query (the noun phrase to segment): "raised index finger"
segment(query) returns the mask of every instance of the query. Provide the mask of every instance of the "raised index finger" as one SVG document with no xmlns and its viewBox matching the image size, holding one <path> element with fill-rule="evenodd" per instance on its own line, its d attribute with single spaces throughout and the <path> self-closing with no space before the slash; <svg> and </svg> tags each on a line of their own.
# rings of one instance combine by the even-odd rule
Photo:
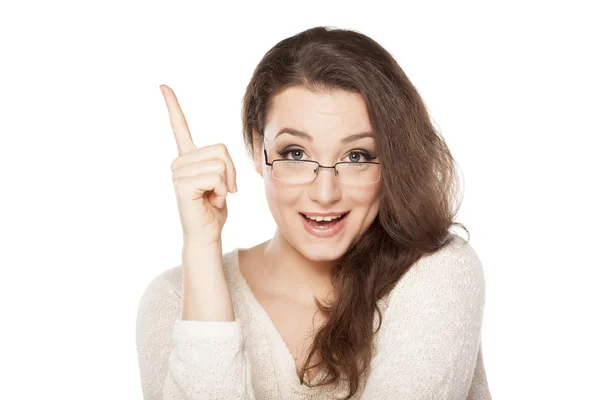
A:
<svg viewBox="0 0 600 400">
<path fill-rule="evenodd" d="M 165 85 L 161 85 L 160 87 L 166 103 L 169 113 L 171 126 L 175 136 L 175 138 L 180 156 L 191 151 L 197 149 L 193 142 L 191 136 L 186 120 L 173 90 Z"/>
</svg>

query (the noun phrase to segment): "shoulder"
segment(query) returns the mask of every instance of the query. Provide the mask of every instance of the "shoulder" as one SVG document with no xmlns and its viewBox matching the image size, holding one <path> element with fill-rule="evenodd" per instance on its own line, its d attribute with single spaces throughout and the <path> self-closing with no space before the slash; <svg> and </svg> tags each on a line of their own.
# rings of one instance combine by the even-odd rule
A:
<svg viewBox="0 0 600 400">
<path fill-rule="evenodd" d="M 405 338 L 415 334 L 423 339 L 425 333 L 434 331 L 458 334 L 465 329 L 472 331 L 480 329 L 482 324 L 485 305 L 485 284 L 482 265 L 478 256 L 473 247 L 461 237 L 456 236 L 448 243 L 434 252 L 425 255 L 415 262 L 401 278 L 390 294 L 389 305 L 384 312 L 381 343 L 391 340 L 393 344 L 401 337 Z"/>
<path fill-rule="evenodd" d="M 425 255 L 419 259 L 411 269 L 413 278 L 422 278 L 426 277 L 436 281 L 440 279 L 453 282 L 469 277 L 476 282 L 483 283 L 483 267 L 480 259 L 474 248 L 464 239 L 454 234 L 453 238 L 445 245 L 434 252 Z"/>
<path fill-rule="evenodd" d="M 142 331 L 147 331 L 153 329 L 161 329 L 159 327 L 166 323 L 170 324 L 180 315 L 182 294 L 181 289 L 181 264 L 164 271 L 154 277 L 146 286 L 139 300 L 137 315 L 137 325 L 138 335 L 142 335 Z"/>
<path fill-rule="evenodd" d="M 178 265 L 168 269 L 160 273 L 150 280 L 146 288 L 143 296 L 166 294 L 180 298 L 182 297 L 182 265 Z"/>
<path fill-rule="evenodd" d="M 483 266 L 479 257 L 474 248 L 464 238 L 454 234 L 452 239 L 445 245 L 434 252 L 422 256 L 402 277 L 394 289 L 392 296 L 392 303 L 400 297 L 403 302 L 410 298 L 420 297 L 439 298 L 468 299 L 472 302 L 485 303 L 485 280 Z"/>
</svg>

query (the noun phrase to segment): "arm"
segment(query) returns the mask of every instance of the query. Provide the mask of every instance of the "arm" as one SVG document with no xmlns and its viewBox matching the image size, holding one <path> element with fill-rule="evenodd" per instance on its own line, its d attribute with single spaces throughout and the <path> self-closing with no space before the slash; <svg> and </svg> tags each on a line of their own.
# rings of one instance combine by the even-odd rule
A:
<svg viewBox="0 0 600 400">
<path fill-rule="evenodd" d="M 221 246 L 219 241 L 219 246 L 204 247 L 185 242 L 183 253 L 183 294 L 182 317 L 174 322 L 173 339 L 174 348 L 169 358 L 169 369 L 164 385 L 164 399 L 254 399 L 248 363 L 243 351 L 243 340 L 240 321 L 235 319 L 231 296 L 223 271 Z"/>
<path fill-rule="evenodd" d="M 480 261 L 473 249 L 463 240 L 457 245 L 453 243 L 433 254 L 422 258 L 400 281 L 383 320 L 382 333 L 376 354 L 371 363 L 371 372 L 366 383 L 362 398 L 394 398 L 463 400 L 467 399 L 477 363 L 485 299 L 485 287 L 483 271 Z"/>
<path fill-rule="evenodd" d="M 176 299 L 182 303 L 181 318 L 170 318 L 155 317 L 158 328 L 146 322 L 150 315 L 161 312 L 163 304 L 153 298 L 164 296 L 164 286 L 158 286 L 158 292 L 145 295 L 146 299 L 140 307 L 139 335 L 145 348 L 140 364 L 141 371 L 148 370 L 147 364 L 164 366 L 167 362 L 164 358 L 165 349 L 171 349 L 163 389 L 163 399 L 250 399 L 254 397 L 243 350 L 243 340 L 240 323 L 235 317 L 231 298 L 223 270 L 221 238 L 221 232 L 228 215 L 226 201 L 227 194 L 236 192 L 235 168 L 225 145 L 219 144 L 198 148 L 194 145 L 187 123 L 174 93 L 167 85 L 160 85 L 166 103 L 179 154 L 171 166 L 179 213 L 184 239 L 182 271 L 182 299 Z M 160 347 L 160 359 L 154 359 L 153 346 Z M 166 330 L 172 330 L 172 337 L 163 335 Z"/>
<path fill-rule="evenodd" d="M 221 399 L 254 399 L 249 371 L 249 366 L 243 352 L 241 328 L 239 320 L 231 321 L 208 321 L 188 320 L 181 318 L 182 312 L 183 297 L 166 274 L 176 274 L 182 278 L 183 268 L 177 268 L 160 275 L 152 281 L 142 296 L 139 306 L 137 321 L 137 348 L 143 395 L 145 400 Z M 216 299 L 207 303 L 215 306 Z"/>
<path fill-rule="evenodd" d="M 173 335 L 174 349 L 169 358 L 169 369 L 164 383 L 163 394 L 163 400 L 212 399 L 236 399 L 251 400 L 255 399 L 251 382 L 248 362 L 244 354 L 240 321 L 189 321 L 177 319 L 175 323 Z"/>
</svg>

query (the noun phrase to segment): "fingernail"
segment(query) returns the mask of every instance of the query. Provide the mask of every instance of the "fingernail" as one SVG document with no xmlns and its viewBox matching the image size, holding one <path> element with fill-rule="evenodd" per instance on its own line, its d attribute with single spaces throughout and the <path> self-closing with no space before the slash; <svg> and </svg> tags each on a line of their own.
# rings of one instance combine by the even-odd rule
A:
<svg viewBox="0 0 600 400">
<path fill-rule="evenodd" d="M 235 183 L 234 186 L 234 192 L 235 194 L 238 190 L 237 183 Z"/>
</svg>

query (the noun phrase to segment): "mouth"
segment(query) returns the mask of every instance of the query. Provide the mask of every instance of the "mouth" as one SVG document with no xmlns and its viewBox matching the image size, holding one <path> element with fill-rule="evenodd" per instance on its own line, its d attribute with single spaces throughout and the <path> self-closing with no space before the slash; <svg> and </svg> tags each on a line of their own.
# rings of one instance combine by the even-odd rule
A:
<svg viewBox="0 0 600 400">
<path fill-rule="evenodd" d="M 305 214 L 299 213 L 303 220 L 303 224 L 306 231 L 312 235 L 317 237 L 324 238 L 332 237 L 339 233 L 344 226 L 346 218 L 349 212 L 345 212 L 338 217 L 337 218 L 333 218 L 329 221 L 324 219 L 319 221 L 310 218 Z M 322 217 L 328 219 L 332 217 L 330 217 Z"/>
</svg>

